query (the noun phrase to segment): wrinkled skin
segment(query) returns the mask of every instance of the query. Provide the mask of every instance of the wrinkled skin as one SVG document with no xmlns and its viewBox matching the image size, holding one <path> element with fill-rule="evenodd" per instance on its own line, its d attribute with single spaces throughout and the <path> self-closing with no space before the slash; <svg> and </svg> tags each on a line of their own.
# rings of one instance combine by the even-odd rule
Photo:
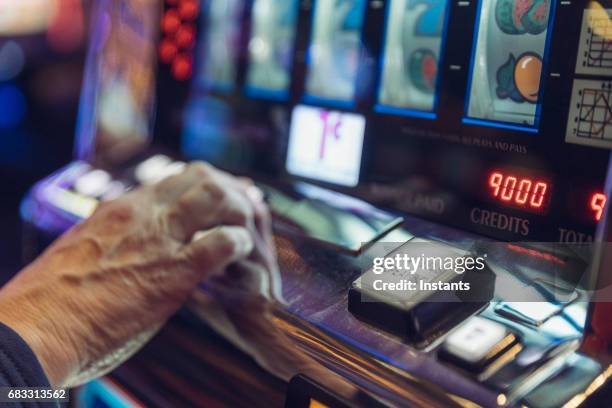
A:
<svg viewBox="0 0 612 408">
<path fill-rule="evenodd" d="M 138 350 L 190 296 L 199 282 L 224 271 L 229 264 L 259 253 L 258 257 L 272 263 L 273 256 L 265 243 L 270 231 L 260 233 L 257 228 L 266 228 L 264 207 L 248 182 L 238 180 L 203 163 L 190 164 L 182 174 L 168 178 L 156 185 L 139 188 L 121 198 L 101 205 L 90 218 L 70 230 L 49 247 L 37 260 L 19 273 L 0 292 L 0 320 L 19 333 L 35 352 L 53 386 L 73 386 L 109 371 Z"/>
<path fill-rule="evenodd" d="M 355 388 L 331 373 L 295 347 L 288 337 L 273 323 L 272 310 L 283 302 L 269 214 L 259 190 L 248 180 L 235 178 L 204 163 L 191 163 L 182 174 L 170 177 L 152 186 L 141 187 L 116 200 L 102 204 L 90 218 L 74 227 L 55 242 L 34 262 L 19 273 L 0 292 L 0 321 L 17 331 L 35 352 L 53 387 L 73 387 L 110 371 L 140 349 L 189 298 L 195 310 L 205 321 L 275 375 L 286 380 L 298 373 L 305 373 L 348 397 L 354 393 Z M 203 281 L 208 291 L 195 290 Z"/>
</svg>

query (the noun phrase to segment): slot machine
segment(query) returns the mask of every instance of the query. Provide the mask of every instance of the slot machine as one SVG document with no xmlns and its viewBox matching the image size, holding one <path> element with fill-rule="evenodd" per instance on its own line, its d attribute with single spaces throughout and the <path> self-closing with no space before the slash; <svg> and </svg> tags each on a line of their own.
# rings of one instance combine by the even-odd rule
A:
<svg viewBox="0 0 612 408">
<path fill-rule="evenodd" d="M 110 0 L 98 4 L 99 21 L 94 24 L 83 92 L 75 162 L 34 186 L 21 207 L 34 249 L 92 212 L 101 200 L 110 199 L 137 185 L 149 183 L 180 171 L 187 160 L 205 160 L 229 171 L 254 178 L 265 194 L 274 217 L 285 304 L 275 320 L 295 344 L 380 404 L 394 406 L 595 406 L 609 400 L 611 333 L 606 295 L 612 269 L 607 203 L 610 192 L 612 57 L 612 3 L 602 1 L 528 0 L 249 0 L 167 1 L 163 11 L 157 2 Z M 359 406 L 365 403 L 345 400 L 317 380 L 298 375 L 288 386 L 287 406 Z M 434 267 L 435 275 L 385 265 L 387 260 L 445 259 L 463 270 L 459 275 Z"/>
</svg>

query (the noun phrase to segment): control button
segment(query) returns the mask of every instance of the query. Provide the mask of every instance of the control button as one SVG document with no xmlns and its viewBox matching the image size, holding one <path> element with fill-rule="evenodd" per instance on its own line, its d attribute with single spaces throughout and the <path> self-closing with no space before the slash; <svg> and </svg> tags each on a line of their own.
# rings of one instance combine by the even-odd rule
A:
<svg viewBox="0 0 612 408">
<path fill-rule="evenodd" d="M 443 360 L 448 361 L 468 371 L 475 373 L 481 373 L 517 344 L 517 337 L 508 329 L 499 323 L 480 317 L 474 317 L 448 335 L 439 352 L 439 357 Z M 521 348 L 520 344 L 512 353 L 511 357 L 515 356 Z"/>
<path fill-rule="evenodd" d="M 262 186 L 267 201 L 275 218 L 275 226 L 277 231 L 319 244 L 353 256 L 357 255 L 403 223 L 403 218 L 392 213 L 381 210 L 360 199 L 337 192 L 303 182 L 297 182 L 282 186 L 282 191 L 272 187 Z M 402 239 L 397 236 L 393 239 Z"/>
<path fill-rule="evenodd" d="M 116 180 L 111 182 L 107 190 L 102 197 L 103 201 L 115 199 L 119 197 L 127 191 L 127 187 L 120 181 Z"/>
<path fill-rule="evenodd" d="M 88 197 L 101 197 L 108 189 L 112 180 L 110 174 L 103 170 L 95 169 L 83 175 L 76 180 L 74 184 L 74 190 L 78 193 Z"/>
<path fill-rule="evenodd" d="M 419 346 L 425 346 L 468 318 L 492 300 L 495 284 L 495 274 L 490 270 L 483 257 L 474 256 L 459 248 L 443 243 L 415 238 L 380 259 L 374 259 L 372 268 L 358 278 L 349 290 L 348 305 L 349 311 L 361 319 L 394 334 L 407 338 Z"/>
<path fill-rule="evenodd" d="M 520 300 L 515 295 L 512 301 L 501 301 L 495 308 L 496 313 L 508 319 L 521 324 L 538 327 L 545 323 L 552 317 L 562 312 L 563 309 L 578 298 L 578 293 L 573 289 L 560 286 L 557 284 L 544 281 L 540 279 L 534 279 L 529 286 L 522 288 L 520 292 Z"/>
<path fill-rule="evenodd" d="M 135 170 L 135 176 L 137 181 L 142 184 L 149 184 L 153 183 L 159 179 L 160 175 L 162 175 L 165 168 L 173 162 L 168 156 L 162 155 L 156 155 L 149 158 L 138 165 Z"/>
<path fill-rule="evenodd" d="M 558 313 L 562 310 L 562 305 L 550 303 L 551 302 L 502 302 L 495 307 L 496 313 L 509 319 L 516 322 L 537 327 L 546 322 L 551 317 Z"/>
<path fill-rule="evenodd" d="M 186 163 L 181 161 L 174 161 L 164 168 L 161 173 L 159 178 L 156 181 L 181 173 L 184 169 L 186 165 Z"/>
</svg>

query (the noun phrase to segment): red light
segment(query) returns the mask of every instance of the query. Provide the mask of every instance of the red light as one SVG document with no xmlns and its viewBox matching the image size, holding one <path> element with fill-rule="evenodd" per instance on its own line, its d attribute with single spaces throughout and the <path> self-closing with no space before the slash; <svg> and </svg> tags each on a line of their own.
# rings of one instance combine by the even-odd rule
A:
<svg viewBox="0 0 612 408">
<path fill-rule="evenodd" d="M 192 73 L 193 65 L 192 60 L 190 56 L 185 54 L 181 54 L 176 57 L 172 63 L 172 67 L 171 67 L 173 75 L 176 79 L 181 80 L 185 80 L 191 77 Z"/>
<path fill-rule="evenodd" d="M 195 27 L 188 25 L 182 25 L 178 30 L 176 34 L 176 42 L 179 47 L 183 49 L 187 49 L 191 48 L 194 44 L 195 40 Z"/>
<path fill-rule="evenodd" d="M 505 174 L 495 171 L 489 177 L 489 185 L 492 189 L 491 195 L 496 198 L 506 203 L 509 203 L 519 207 L 537 209 L 541 209 L 545 202 L 549 184 L 546 182 L 533 180 L 528 178 Z"/>
<path fill-rule="evenodd" d="M 543 204 L 546 192 L 548 188 L 548 184 L 543 182 L 537 182 L 534 191 L 531 195 L 530 205 L 535 208 L 540 208 Z"/>
<path fill-rule="evenodd" d="M 164 15 L 162 19 L 161 26 L 164 33 L 169 34 L 174 34 L 178 30 L 181 25 L 181 21 L 178 13 L 176 10 L 170 9 Z"/>
<path fill-rule="evenodd" d="M 523 247 L 513 244 L 507 244 L 508 248 L 516 252 L 523 254 L 536 258 L 542 259 L 546 261 L 560 265 L 565 265 L 566 263 L 564 260 L 558 257 L 551 254 L 536 250 Z"/>
<path fill-rule="evenodd" d="M 500 187 L 503 177 L 502 173 L 497 173 L 495 172 L 491 174 L 489 181 L 489 185 L 495 189 L 493 193 L 493 194 L 496 198 L 499 193 Z"/>
<path fill-rule="evenodd" d="M 161 41 L 159 48 L 159 52 L 160 60 L 166 64 L 170 64 L 173 60 L 177 54 L 178 50 L 176 45 L 171 40 L 165 39 Z"/>
<path fill-rule="evenodd" d="M 192 21 L 196 19 L 198 15 L 199 11 L 199 6 L 198 1 L 194 0 L 182 0 L 178 8 L 181 18 L 185 21 Z"/>
<path fill-rule="evenodd" d="M 590 205 L 590 209 L 595 212 L 594 217 L 597 222 L 601 219 L 607 200 L 607 196 L 602 193 L 595 193 L 591 196 Z"/>
<path fill-rule="evenodd" d="M 515 189 L 517 180 L 516 177 L 511 176 L 507 176 L 505 180 L 503 189 L 501 193 L 501 199 L 504 201 L 511 201 L 516 190 Z"/>
<path fill-rule="evenodd" d="M 519 184 L 518 193 L 517 191 L 516 199 L 516 203 L 522 205 L 524 205 L 527 201 L 530 191 L 531 193 L 532 182 L 531 180 L 523 179 Z"/>
</svg>

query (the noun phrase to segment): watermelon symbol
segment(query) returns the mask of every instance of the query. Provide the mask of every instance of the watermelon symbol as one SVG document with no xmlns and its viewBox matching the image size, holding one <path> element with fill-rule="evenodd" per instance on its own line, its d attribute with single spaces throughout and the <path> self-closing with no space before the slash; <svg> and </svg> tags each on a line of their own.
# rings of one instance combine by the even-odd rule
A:
<svg viewBox="0 0 612 408">
<path fill-rule="evenodd" d="M 409 75 L 416 88 L 425 93 L 434 93 L 437 74 L 437 59 L 434 53 L 428 49 L 419 49 L 410 54 L 409 65 Z"/>
<path fill-rule="evenodd" d="M 535 35 L 541 33 L 546 30 L 548 20 L 549 0 L 498 0 L 495 7 L 495 16 L 498 27 L 505 33 L 514 35 L 527 33 Z"/>
</svg>

